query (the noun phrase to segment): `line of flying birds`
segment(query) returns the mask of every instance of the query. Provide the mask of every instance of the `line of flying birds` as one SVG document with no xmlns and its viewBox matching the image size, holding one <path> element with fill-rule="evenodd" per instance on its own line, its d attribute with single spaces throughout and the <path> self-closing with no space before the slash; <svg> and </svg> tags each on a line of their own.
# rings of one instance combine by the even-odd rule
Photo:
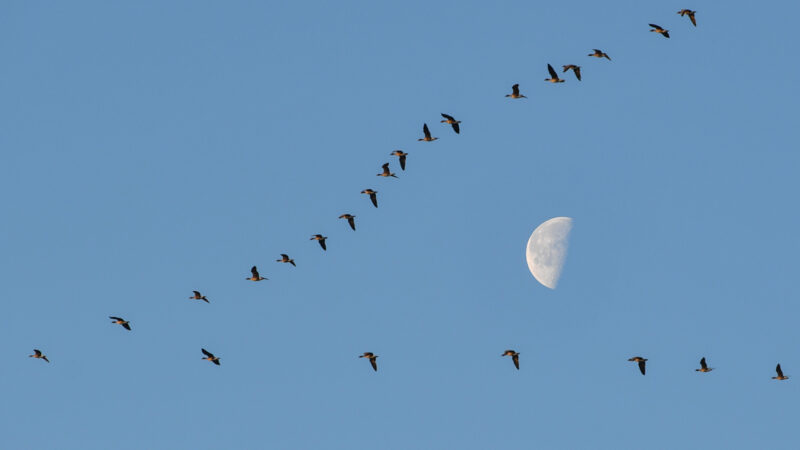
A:
<svg viewBox="0 0 800 450">
<path fill-rule="evenodd" d="M 456 134 L 460 134 L 460 120 L 456 120 L 453 116 L 441 113 L 443 118 L 440 122 L 450 125 Z M 405 171 L 408 153 L 399 150 L 395 150 L 389 154 L 397 157 L 401 170 Z M 543 80 L 552 83 L 564 83 L 564 79 L 559 78 L 557 71 L 549 63 L 547 67 L 550 77 Z M 642 375 L 646 375 L 646 363 L 649 359 L 639 356 L 635 356 L 627 360 L 631 362 L 636 362 Z M 570 64 L 562 66 L 562 73 L 572 70 L 577 80 L 581 82 L 581 66 Z M 358 357 L 368 359 L 374 371 L 378 371 L 377 360 L 378 356 L 372 352 L 365 352 Z M 515 368 L 519 371 L 519 352 L 509 349 L 502 353 L 501 356 L 510 356 Z M 203 360 L 212 362 L 219 367 L 221 359 L 202 347 Z M 433 137 L 426 122 L 423 126 L 423 137 L 417 141 L 428 142 L 436 141 L 439 137 Z M 377 195 L 378 191 L 371 189 L 365 189 L 360 192 L 367 195 L 373 206 L 378 207 Z M 118 324 L 127 330 L 131 331 L 130 322 L 120 317 L 109 316 L 113 324 Z M 382 172 L 375 175 L 387 178 L 398 178 L 396 174 L 392 173 L 387 162 L 382 165 Z M 669 30 L 655 24 L 649 24 L 652 32 L 658 33 L 666 38 L 670 38 Z M 245 279 L 251 281 L 263 281 L 269 279 L 260 275 L 256 265 L 251 270 L 251 276 Z M 326 240 L 329 238 L 321 234 L 315 234 L 310 239 L 318 242 L 323 251 L 327 250 Z M 683 9 L 677 12 L 682 16 L 687 16 L 696 28 L 695 10 Z M 519 84 L 513 84 L 512 93 L 505 96 L 513 99 L 528 98 L 520 93 Z M 339 215 L 339 219 L 346 219 L 350 228 L 355 231 L 355 215 L 347 213 Z M 611 60 L 608 54 L 599 49 L 595 49 L 587 56 Z M 784 375 L 780 363 L 775 367 L 776 375 L 771 379 L 780 380 L 787 380 L 789 376 Z M 713 368 L 708 367 L 705 356 L 700 361 L 700 368 L 694 370 L 703 373 L 712 372 Z M 296 268 L 295 261 L 286 254 L 281 254 L 277 262 L 290 264 Z M 40 349 L 34 349 L 34 353 L 28 356 L 50 362 Z M 197 291 L 193 291 L 193 295 L 189 299 L 204 301 L 210 303 L 206 296 Z"/>
</svg>

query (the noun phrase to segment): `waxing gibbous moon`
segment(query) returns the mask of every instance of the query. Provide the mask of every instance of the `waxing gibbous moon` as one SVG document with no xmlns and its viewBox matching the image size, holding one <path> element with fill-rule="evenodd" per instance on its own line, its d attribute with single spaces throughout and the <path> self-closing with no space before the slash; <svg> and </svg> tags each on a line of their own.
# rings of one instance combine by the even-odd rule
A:
<svg viewBox="0 0 800 450">
<path fill-rule="evenodd" d="M 551 289 L 555 289 L 559 280 L 567 255 L 569 235 L 572 227 L 572 219 L 568 217 L 557 217 L 545 221 L 534 230 L 528 241 L 526 251 L 526 258 L 529 269 L 533 276 L 543 285 Z"/>
</svg>

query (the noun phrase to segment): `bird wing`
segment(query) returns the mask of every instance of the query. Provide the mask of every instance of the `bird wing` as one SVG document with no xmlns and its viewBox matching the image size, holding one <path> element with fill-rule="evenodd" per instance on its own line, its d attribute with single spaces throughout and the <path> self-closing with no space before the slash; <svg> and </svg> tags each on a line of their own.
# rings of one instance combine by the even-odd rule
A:
<svg viewBox="0 0 800 450">
<path fill-rule="evenodd" d="M 645 367 L 646 362 L 642 360 L 641 359 L 638 363 L 638 366 L 642 375 L 645 375 L 646 368 Z"/>
<path fill-rule="evenodd" d="M 370 357 L 370 361 L 372 368 L 376 371 L 378 370 L 377 367 L 376 357 Z"/>
<path fill-rule="evenodd" d="M 123 321 L 123 319 L 119 317 L 111 316 L 108 317 L 111 319 L 117 321 Z"/>
<path fill-rule="evenodd" d="M 355 231 L 355 226 L 354 219 L 353 217 L 349 217 L 348 220 L 348 222 L 351 228 Z"/>
<path fill-rule="evenodd" d="M 370 193 L 369 195 L 370 199 L 375 207 L 378 208 L 377 199 L 376 193 Z"/>
<path fill-rule="evenodd" d="M 201 297 L 201 293 L 198 291 L 193 291 L 194 295 L 197 297 Z"/>
<path fill-rule="evenodd" d="M 514 84 L 512 87 L 512 89 L 513 95 L 518 96 L 520 91 L 519 90 L 519 84 Z"/>
<path fill-rule="evenodd" d="M 783 373 L 780 364 L 777 364 L 776 369 L 777 374 L 779 377 L 783 377 Z"/>
<path fill-rule="evenodd" d="M 703 369 L 707 369 L 707 364 L 705 358 L 703 357 L 700 361 L 701 368 Z"/>
<path fill-rule="evenodd" d="M 449 121 L 453 121 L 455 120 L 452 116 L 442 113 L 441 112 L 441 116 L 448 120 Z"/>
<path fill-rule="evenodd" d="M 251 268 L 251 272 L 253 276 L 254 277 L 258 278 L 259 276 L 256 265 Z"/>
<path fill-rule="evenodd" d="M 219 359 L 213 359 L 212 362 L 217 365 L 218 365 L 219 367 L 220 363 Z"/>
<path fill-rule="evenodd" d="M 519 370 L 519 356 L 517 355 L 513 355 L 512 358 L 514 364 L 517 370 Z"/>
<path fill-rule="evenodd" d="M 323 250 L 326 250 L 326 244 L 324 240 L 318 240 L 319 243 Z"/>
<path fill-rule="evenodd" d="M 289 259 L 288 255 L 284 254 L 281 254 L 282 259 Z"/>
<path fill-rule="evenodd" d="M 130 323 L 123 323 L 122 325 L 125 329 L 130 331 L 131 329 L 130 325 L 128 324 Z"/>
<path fill-rule="evenodd" d="M 406 155 L 400 155 L 399 158 L 400 165 L 402 170 L 405 170 Z"/>
<path fill-rule="evenodd" d="M 34 349 L 34 352 L 36 356 L 41 356 L 42 354 L 42 352 L 40 350 L 36 349 Z M 778 366 L 778 369 L 780 369 L 780 366 Z"/>
<path fill-rule="evenodd" d="M 650 24 L 648 25 L 656 29 L 656 31 L 663 30 L 659 25 L 654 24 Z"/>
<path fill-rule="evenodd" d="M 460 128 L 458 123 L 453 123 L 452 126 L 453 130 L 458 134 L 460 133 Z"/>
<path fill-rule="evenodd" d="M 557 73 L 556 72 L 553 67 L 549 64 L 548 65 L 548 71 L 550 74 L 552 79 L 558 79 Z"/>
<path fill-rule="evenodd" d="M 423 130 L 424 135 L 426 138 L 430 138 L 431 136 L 430 132 L 429 131 L 428 127 L 426 123 L 424 123 Z"/>
<path fill-rule="evenodd" d="M 215 357 L 214 356 L 214 355 L 203 348 L 201 348 L 202 353 L 211 358 Z"/>
<path fill-rule="evenodd" d="M 580 67 L 575 67 L 574 69 L 574 73 L 579 81 L 581 81 L 581 78 Z"/>
<path fill-rule="evenodd" d="M 670 38 L 669 33 L 668 31 L 664 30 L 662 33 L 662 35 L 666 38 Z"/>
<path fill-rule="evenodd" d="M 688 13 L 690 20 L 695 27 L 696 25 L 695 12 L 688 12 Z"/>
</svg>

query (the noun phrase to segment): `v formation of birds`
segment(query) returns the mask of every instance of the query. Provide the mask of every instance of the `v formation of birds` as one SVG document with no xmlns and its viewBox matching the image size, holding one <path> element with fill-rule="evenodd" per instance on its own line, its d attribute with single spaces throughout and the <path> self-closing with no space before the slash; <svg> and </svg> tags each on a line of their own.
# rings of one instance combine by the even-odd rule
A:
<svg viewBox="0 0 800 450">
<path fill-rule="evenodd" d="M 441 113 L 441 123 L 449 125 L 456 134 L 460 134 L 460 127 L 461 121 L 448 114 Z M 543 80 L 552 83 L 565 83 L 565 79 L 560 78 L 556 69 L 548 62 L 547 67 L 549 77 Z M 389 156 L 397 156 L 401 171 L 405 171 L 408 153 L 401 150 L 393 150 Z M 573 64 L 562 65 L 562 74 L 572 70 L 575 77 L 578 81 L 582 81 L 581 66 Z M 634 356 L 627 360 L 631 362 L 636 362 L 641 375 L 646 375 L 646 363 L 648 359 L 641 356 Z M 423 136 L 417 141 L 426 142 L 432 142 L 440 139 L 432 135 L 427 123 L 423 123 Z M 378 371 L 377 360 L 378 356 L 372 352 L 365 352 L 358 357 L 367 359 L 374 371 Z M 206 360 L 220 367 L 220 358 L 204 348 L 200 350 L 204 356 L 201 360 Z M 520 369 L 519 352 L 510 349 L 503 352 L 500 356 L 510 356 L 515 368 Z M 130 322 L 120 317 L 114 316 L 109 316 L 113 324 L 117 324 L 130 332 L 132 329 Z M 392 171 L 388 162 L 381 166 L 382 171 L 376 175 L 385 178 L 399 178 Z M 360 192 L 367 195 L 372 205 L 378 207 L 377 191 L 368 187 Z M 309 240 L 316 240 L 323 251 L 327 250 L 327 241 L 328 237 L 321 234 L 313 234 Z M 688 9 L 683 9 L 677 12 L 682 17 L 688 17 L 693 26 L 697 26 L 695 15 L 696 11 Z M 251 276 L 245 280 L 257 282 L 269 279 L 261 276 L 256 266 L 251 266 Z M 666 38 L 670 38 L 668 30 L 656 24 L 649 24 L 651 32 L 655 32 Z M 520 92 L 519 84 L 513 84 L 512 93 L 504 96 L 513 99 L 528 98 Z M 699 362 L 700 367 L 694 370 L 703 374 L 715 370 L 707 365 L 706 358 L 702 357 Z M 604 58 L 611 62 L 611 56 L 599 49 L 595 49 L 586 56 L 598 58 Z M 345 219 L 352 230 L 356 231 L 355 215 L 344 213 L 338 219 Z M 34 349 L 30 357 L 50 363 L 46 355 L 39 349 Z M 789 376 L 784 375 L 780 363 L 775 367 L 776 375 L 771 379 L 778 380 L 787 380 Z M 203 301 L 210 304 L 209 299 L 198 291 L 193 291 L 193 295 L 188 299 Z M 286 263 L 296 267 L 295 261 L 287 254 L 280 254 L 279 263 Z"/>
</svg>

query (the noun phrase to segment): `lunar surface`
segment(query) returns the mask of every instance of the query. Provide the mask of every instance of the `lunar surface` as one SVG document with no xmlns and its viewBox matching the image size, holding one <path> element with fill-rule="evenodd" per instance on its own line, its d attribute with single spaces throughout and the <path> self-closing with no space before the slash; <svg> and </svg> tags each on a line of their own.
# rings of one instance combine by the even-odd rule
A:
<svg viewBox="0 0 800 450">
<path fill-rule="evenodd" d="M 534 230 L 527 243 L 526 258 L 529 269 L 533 276 L 543 285 L 551 289 L 556 289 L 567 255 L 569 235 L 572 227 L 572 219 L 568 217 L 557 217 L 545 221 Z"/>
</svg>

